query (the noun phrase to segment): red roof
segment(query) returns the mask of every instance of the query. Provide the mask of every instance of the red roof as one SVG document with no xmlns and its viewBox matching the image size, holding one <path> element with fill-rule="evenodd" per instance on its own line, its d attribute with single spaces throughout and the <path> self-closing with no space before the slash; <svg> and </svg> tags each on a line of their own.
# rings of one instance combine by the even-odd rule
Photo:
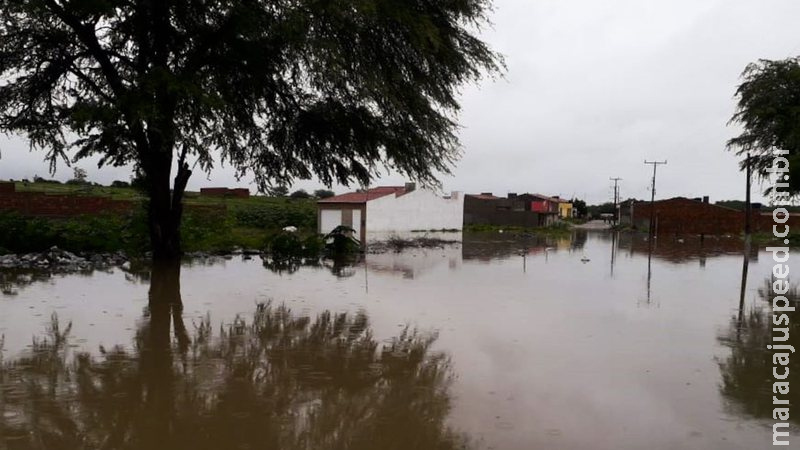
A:
<svg viewBox="0 0 800 450">
<path fill-rule="evenodd" d="M 354 204 L 365 203 L 369 200 L 372 200 L 392 194 L 401 195 L 405 193 L 405 187 L 401 186 L 383 186 L 369 189 L 364 192 L 351 192 L 319 200 L 318 203 L 347 203 Z"/>
</svg>

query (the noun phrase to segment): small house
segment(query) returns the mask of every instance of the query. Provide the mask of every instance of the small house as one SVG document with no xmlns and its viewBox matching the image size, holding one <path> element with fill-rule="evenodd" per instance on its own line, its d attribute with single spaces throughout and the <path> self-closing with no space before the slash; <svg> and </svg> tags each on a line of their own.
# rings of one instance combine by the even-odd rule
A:
<svg viewBox="0 0 800 450">
<path fill-rule="evenodd" d="M 574 217 L 575 211 L 571 202 L 568 202 L 561 200 L 558 205 L 559 217 L 565 219 Z"/>
<path fill-rule="evenodd" d="M 343 225 L 353 228 L 363 244 L 371 236 L 395 234 L 423 230 L 461 230 L 463 225 L 464 197 L 458 192 L 453 192 L 447 196 L 442 196 L 431 190 L 422 188 L 418 189 L 414 183 L 407 183 L 403 186 L 382 186 L 335 196 L 318 200 L 318 231 L 322 234 L 328 233 L 338 226 Z"/>
</svg>

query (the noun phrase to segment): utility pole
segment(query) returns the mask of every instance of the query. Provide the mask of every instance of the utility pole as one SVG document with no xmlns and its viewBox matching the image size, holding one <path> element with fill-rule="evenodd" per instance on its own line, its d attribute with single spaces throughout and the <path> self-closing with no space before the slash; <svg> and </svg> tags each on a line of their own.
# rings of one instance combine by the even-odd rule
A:
<svg viewBox="0 0 800 450">
<path fill-rule="evenodd" d="M 749 261 L 749 257 L 751 246 L 751 183 L 752 169 L 749 151 L 745 162 L 746 170 L 746 196 L 744 233 L 745 235 L 743 254 L 743 264 L 741 280 L 740 296 L 737 335 L 738 340 L 741 331 L 742 325 L 745 301 Z"/>
<path fill-rule="evenodd" d="M 619 193 L 618 182 L 623 178 L 614 177 L 610 177 L 610 181 L 614 181 L 614 209 L 615 207 L 614 223 L 615 227 L 619 221 Z"/>
<path fill-rule="evenodd" d="M 645 160 L 644 163 L 649 164 L 653 166 L 653 172 L 651 193 L 650 214 L 649 232 L 650 240 L 652 240 L 654 233 L 654 222 L 655 218 L 654 213 L 655 212 L 654 203 L 656 180 L 657 166 L 667 164 L 667 160 L 661 161 L 649 161 Z"/>
<path fill-rule="evenodd" d="M 751 208 L 751 185 L 752 169 L 749 151 L 746 158 L 746 186 L 745 225 L 744 229 L 745 237 L 745 241 L 749 248 L 751 237 L 751 217 L 752 213 Z"/>
</svg>

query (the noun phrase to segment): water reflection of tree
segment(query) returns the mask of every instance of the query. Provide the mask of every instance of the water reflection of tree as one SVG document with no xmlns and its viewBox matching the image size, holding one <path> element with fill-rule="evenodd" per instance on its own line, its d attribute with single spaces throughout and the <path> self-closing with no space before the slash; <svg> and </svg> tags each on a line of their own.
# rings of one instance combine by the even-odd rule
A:
<svg viewBox="0 0 800 450">
<path fill-rule="evenodd" d="M 374 340 L 366 314 L 333 314 L 325 311 L 314 319 L 294 316 L 285 306 L 259 305 L 251 320 L 238 319 L 215 334 L 208 319 L 198 325 L 190 338 L 181 320 L 179 283 L 174 272 L 154 272 L 151 282 L 150 304 L 131 351 L 123 348 L 103 349 L 97 357 L 83 353 L 70 357 L 70 326 L 63 330 L 55 317 L 45 336 L 37 339 L 26 355 L 0 364 L 0 435 L 10 449 L 66 449 L 89 448 L 128 449 L 233 449 L 240 448 L 289 449 L 423 449 L 451 449 L 467 447 L 466 437 L 450 429 L 445 422 L 450 406 L 449 387 L 453 374 L 448 356 L 430 351 L 435 338 L 407 330 L 383 345 Z"/>
<path fill-rule="evenodd" d="M 720 392 L 726 401 L 731 412 L 738 414 L 767 419 L 772 419 L 773 404 L 772 379 L 772 352 L 765 347 L 772 342 L 772 313 L 770 307 L 772 296 L 772 280 L 768 278 L 762 288 L 758 289 L 758 302 L 731 319 L 729 328 L 718 337 L 719 342 L 730 349 L 730 355 L 719 363 L 721 374 Z M 800 311 L 787 313 L 790 319 L 790 340 L 781 344 L 793 345 L 800 351 Z M 788 381 L 792 387 L 800 384 L 800 359 L 796 352 L 790 360 Z M 786 296 L 800 310 L 800 293 L 795 285 Z M 800 405 L 800 389 L 791 389 L 789 395 L 778 397 L 790 399 L 792 405 Z M 791 417 L 792 422 L 800 425 L 800 416 L 794 413 Z"/>
<path fill-rule="evenodd" d="M 90 269 L 86 269 L 73 271 L 24 268 L 2 268 L 0 271 L 0 294 L 5 295 L 17 295 L 20 289 L 23 289 L 35 283 L 41 283 L 49 281 L 55 277 L 74 276 L 83 276 L 88 277 L 92 276 L 94 270 Z"/>
<path fill-rule="evenodd" d="M 5 295 L 14 295 L 18 294 L 18 290 L 36 282 L 43 282 L 49 280 L 52 276 L 49 272 L 29 270 L 8 269 L 0 270 L 0 294 Z"/>
<path fill-rule="evenodd" d="M 288 274 L 293 274 L 302 267 L 324 267 L 331 271 L 334 276 L 341 278 L 352 277 L 356 272 L 356 267 L 361 261 L 360 253 L 352 255 L 344 255 L 335 257 L 317 258 L 309 258 L 277 259 L 269 257 L 262 258 L 262 263 L 265 268 L 279 275 Z"/>
</svg>

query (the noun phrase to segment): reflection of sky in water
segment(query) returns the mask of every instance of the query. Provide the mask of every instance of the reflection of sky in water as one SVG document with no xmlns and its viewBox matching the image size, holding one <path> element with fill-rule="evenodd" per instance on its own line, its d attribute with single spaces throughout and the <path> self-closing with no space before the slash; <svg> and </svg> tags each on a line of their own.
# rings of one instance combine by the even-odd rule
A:
<svg viewBox="0 0 800 450">
<path fill-rule="evenodd" d="M 300 267 L 296 272 L 276 274 L 265 269 L 258 258 L 247 262 L 237 258 L 210 265 L 183 267 L 181 280 L 184 315 L 189 330 L 209 313 L 216 326 L 239 315 L 249 319 L 257 303 L 269 300 L 286 303 L 296 313 L 313 315 L 321 311 L 366 311 L 378 342 L 396 336 L 404 323 L 440 333 L 435 347 L 450 354 L 457 375 L 452 424 L 494 448 L 612 449 L 631 448 L 741 449 L 766 448 L 771 436 L 764 422 L 740 415 L 720 395 L 720 365 L 731 350 L 720 342 L 737 313 L 742 261 L 739 240 L 707 238 L 704 242 L 662 239 L 654 245 L 649 296 L 647 286 L 647 241 L 627 235 L 594 234 L 545 239 L 500 233 L 481 237 L 465 235 L 463 245 L 367 255 L 343 277 L 333 277 L 330 267 Z M 0 333 L 5 334 L 6 359 L 23 349 L 55 313 L 73 323 L 73 334 L 82 348 L 92 350 L 101 345 L 130 344 L 147 302 L 148 284 L 127 280 L 121 271 L 89 277 L 57 276 L 48 281 L 21 287 L 17 295 L 0 298 Z M 758 292 L 771 269 L 770 255 L 756 253 L 751 258 L 746 296 L 748 307 L 759 304 Z"/>
</svg>

